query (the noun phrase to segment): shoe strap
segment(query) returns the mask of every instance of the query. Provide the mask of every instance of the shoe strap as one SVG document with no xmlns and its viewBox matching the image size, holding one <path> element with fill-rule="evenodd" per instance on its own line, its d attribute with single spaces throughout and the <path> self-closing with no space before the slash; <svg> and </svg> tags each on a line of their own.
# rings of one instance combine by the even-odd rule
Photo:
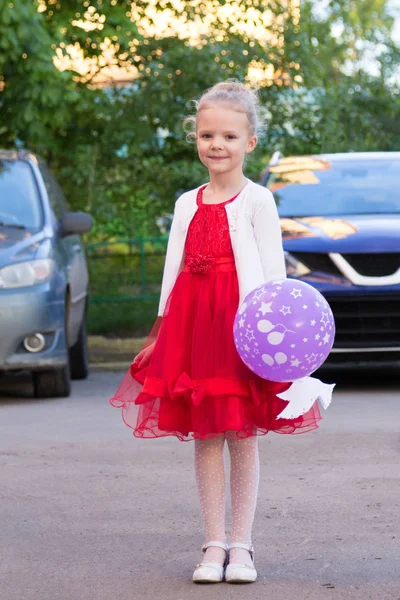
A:
<svg viewBox="0 0 400 600">
<path fill-rule="evenodd" d="M 254 553 L 254 547 L 251 545 L 238 542 L 234 542 L 230 544 L 229 545 L 229 550 L 235 548 L 240 548 L 248 551 L 252 559 L 253 559 Z"/>
<path fill-rule="evenodd" d="M 219 574 L 224 569 L 224 565 L 219 564 L 221 563 L 211 562 L 202 563 L 204 562 L 201 563 L 196 565 L 196 569 L 202 568 L 203 567 L 215 569 Z"/>
<path fill-rule="evenodd" d="M 228 549 L 228 545 L 219 541 L 209 541 L 202 546 L 202 551 L 204 552 L 210 547 L 218 547 L 224 549 L 227 553 Z"/>
</svg>

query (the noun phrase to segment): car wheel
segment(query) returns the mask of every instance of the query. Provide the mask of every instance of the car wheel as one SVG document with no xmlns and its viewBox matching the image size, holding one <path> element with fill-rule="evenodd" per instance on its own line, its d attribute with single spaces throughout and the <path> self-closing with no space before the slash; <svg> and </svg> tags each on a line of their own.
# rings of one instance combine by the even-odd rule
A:
<svg viewBox="0 0 400 600">
<path fill-rule="evenodd" d="M 87 341 L 86 321 L 84 317 L 80 328 L 77 342 L 70 348 L 69 352 L 71 375 L 72 379 L 83 379 L 87 378 L 89 370 L 89 361 Z"/>
<path fill-rule="evenodd" d="M 65 365 L 63 368 L 46 371 L 33 372 L 34 395 L 36 398 L 69 397 L 71 390 L 71 381 L 69 365 Z"/>
</svg>

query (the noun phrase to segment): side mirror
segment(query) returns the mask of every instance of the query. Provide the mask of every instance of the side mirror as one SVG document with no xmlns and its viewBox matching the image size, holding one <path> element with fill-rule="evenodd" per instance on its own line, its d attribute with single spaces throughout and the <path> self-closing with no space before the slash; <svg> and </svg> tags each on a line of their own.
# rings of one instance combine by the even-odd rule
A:
<svg viewBox="0 0 400 600">
<path fill-rule="evenodd" d="M 62 217 L 61 222 L 62 233 L 64 236 L 74 234 L 83 234 L 88 232 L 92 229 L 93 223 L 93 219 L 91 215 L 87 213 L 83 212 L 70 212 L 72 213 L 67 213 Z"/>
</svg>

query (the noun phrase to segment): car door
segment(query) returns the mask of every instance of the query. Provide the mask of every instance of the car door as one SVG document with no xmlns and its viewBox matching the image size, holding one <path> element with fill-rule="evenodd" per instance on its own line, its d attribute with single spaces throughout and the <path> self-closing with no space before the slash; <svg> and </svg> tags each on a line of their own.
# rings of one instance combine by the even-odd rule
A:
<svg viewBox="0 0 400 600">
<path fill-rule="evenodd" d="M 80 326 L 84 316 L 88 285 L 88 276 L 83 245 L 80 236 L 75 234 L 63 236 L 61 234 L 61 230 L 58 226 L 57 240 L 56 245 L 66 269 L 66 274 L 69 290 L 69 304 L 66 308 L 68 317 L 67 324 L 68 347 L 72 346 L 76 342 L 78 335 Z M 55 177 L 44 163 L 40 163 L 40 169 L 46 188 L 50 204 L 54 214 L 55 220 L 59 222 L 65 213 L 69 212 L 69 208 L 62 191 Z"/>
</svg>

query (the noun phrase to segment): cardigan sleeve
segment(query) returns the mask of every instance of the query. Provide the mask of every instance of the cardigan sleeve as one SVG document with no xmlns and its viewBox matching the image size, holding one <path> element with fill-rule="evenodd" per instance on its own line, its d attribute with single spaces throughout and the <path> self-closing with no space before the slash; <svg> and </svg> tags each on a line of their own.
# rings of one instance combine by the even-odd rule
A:
<svg viewBox="0 0 400 600">
<path fill-rule="evenodd" d="M 263 188 L 263 192 L 259 199 L 258 205 L 255 211 L 253 222 L 254 233 L 262 265 L 264 278 L 265 282 L 286 278 L 286 272 L 282 240 L 282 236 L 279 217 L 275 201 L 271 192 Z"/>
<path fill-rule="evenodd" d="M 178 210 L 178 203 L 182 197 L 182 196 L 176 201 L 175 205 L 174 214 L 169 235 L 161 288 L 158 316 L 163 316 L 168 298 L 172 290 L 181 269 L 183 254 L 184 238 L 182 242 L 182 232 L 179 226 L 179 221 L 177 216 Z"/>
</svg>

